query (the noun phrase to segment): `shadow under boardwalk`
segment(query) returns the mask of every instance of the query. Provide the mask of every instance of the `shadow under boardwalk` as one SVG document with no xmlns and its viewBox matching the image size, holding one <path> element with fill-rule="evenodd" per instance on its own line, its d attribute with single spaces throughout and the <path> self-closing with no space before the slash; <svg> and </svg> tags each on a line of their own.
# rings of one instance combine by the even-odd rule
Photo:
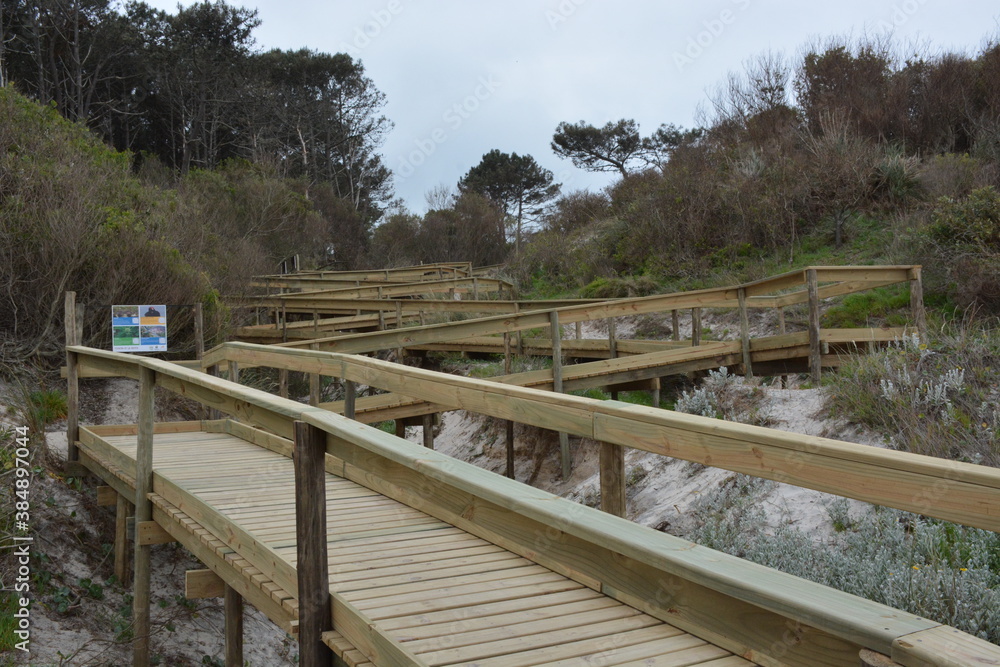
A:
<svg viewBox="0 0 1000 667">
<path fill-rule="evenodd" d="M 371 620 L 379 631 L 427 665 L 525 666 L 534 665 L 617 665 L 734 667 L 753 663 L 505 549 L 354 482 L 328 473 L 326 479 L 330 587 Z M 294 632 L 297 604 L 293 595 L 274 582 L 276 571 L 293 569 L 296 561 L 294 481 L 290 442 L 229 421 L 159 424 L 154 439 L 154 521 L 287 632 Z M 81 461 L 121 493 L 132 490 L 136 441 L 134 426 L 86 427 L 81 432 Z M 323 638 L 348 665 L 379 664 L 334 631 Z M 222 431 L 235 428 L 260 445 Z"/>
</svg>

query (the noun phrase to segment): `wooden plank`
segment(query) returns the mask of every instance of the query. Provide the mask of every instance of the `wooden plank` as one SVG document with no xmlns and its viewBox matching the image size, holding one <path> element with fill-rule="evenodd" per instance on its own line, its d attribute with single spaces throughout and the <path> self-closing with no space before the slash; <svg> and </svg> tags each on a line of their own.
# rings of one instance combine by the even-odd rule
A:
<svg viewBox="0 0 1000 667">
<path fill-rule="evenodd" d="M 220 598 L 224 596 L 226 585 L 224 580 L 211 569 L 199 569 L 197 570 L 186 570 L 185 575 L 185 598 L 190 600 L 212 598 Z"/>
<path fill-rule="evenodd" d="M 137 542 L 140 546 L 144 546 L 168 543 L 175 541 L 171 534 L 154 521 L 151 520 L 147 521 L 135 521 Z"/>
<path fill-rule="evenodd" d="M 220 555 L 217 550 L 221 550 L 223 543 L 202 529 L 200 536 L 178 521 L 178 517 L 187 517 L 162 498 L 154 495 L 154 519 L 163 526 L 200 561 L 222 578 L 227 584 L 239 591 L 241 595 L 285 631 L 291 634 L 297 631 L 297 625 L 293 625 L 293 618 L 290 612 L 248 577 L 244 575 L 244 570 L 236 568 L 236 559 L 229 560 Z"/>
<path fill-rule="evenodd" d="M 1000 647 L 952 628 L 942 625 L 901 637 L 893 641 L 890 655 L 893 660 L 908 667 L 965 667 L 971 665 L 1000 665 Z"/>
<path fill-rule="evenodd" d="M 330 608 L 330 584 L 328 571 L 326 498 L 325 491 L 325 433 L 316 427 L 297 420 L 294 424 L 295 520 L 299 613 L 299 649 L 300 663 L 305 667 L 319 667 L 332 664 L 332 654 L 322 639 L 322 634 L 333 629 Z"/>
<path fill-rule="evenodd" d="M 98 486 L 96 490 L 96 501 L 98 506 L 109 506 L 116 505 L 118 496 L 117 492 L 111 486 Z"/>
</svg>

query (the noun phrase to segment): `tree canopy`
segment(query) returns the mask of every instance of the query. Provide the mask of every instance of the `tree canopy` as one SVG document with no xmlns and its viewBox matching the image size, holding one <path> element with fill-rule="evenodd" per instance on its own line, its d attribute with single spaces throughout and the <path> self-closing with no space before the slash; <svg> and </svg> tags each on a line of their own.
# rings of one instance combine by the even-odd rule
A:
<svg viewBox="0 0 1000 667">
<path fill-rule="evenodd" d="M 664 124 L 650 136 L 643 138 L 640 134 L 638 123 L 631 119 L 622 119 L 615 122 L 609 122 L 600 128 L 581 120 L 577 123 L 559 123 L 550 146 L 557 156 L 570 159 L 575 166 L 593 172 L 618 171 L 624 179 L 639 168 L 658 165 L 667 160 L 671 151 L 683 143 L 697 139 L 703 132 L 699 129 L 686 131 L 672 124 Z"/>
<path fill-rule="evenodd" d="M 479 164 L 469 170 L 459 181 L 459 191 L 480 193 L 495 204 L 513 221 L 515 229 L 515 250 L 519 252 L 522 239 L 524 219 L 539 214 L 541 206 L 555 198 L 560 190 L 560 184 L 554 182 L 553 173 L 539 165 L 532 156 L 504 153 L 495 148 L 484 155 Z"/>
</svg>

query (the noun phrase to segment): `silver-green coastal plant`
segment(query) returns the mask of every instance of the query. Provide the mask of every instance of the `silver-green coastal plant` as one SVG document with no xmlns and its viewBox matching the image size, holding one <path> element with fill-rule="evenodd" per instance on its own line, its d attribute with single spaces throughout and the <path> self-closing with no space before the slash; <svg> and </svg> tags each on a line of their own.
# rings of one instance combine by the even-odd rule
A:
<svg viewBox="0 0 1000 667">
<path fill-rule="evenodd" d="M 745 423 L 760 425 L 767 425 L 771 419 L 765 408 L 765 396 L 756 381 L 732 374 L 726 367 L 721 367 L 717 370 L 710 370 L 700 386 L 689 391 L 685 390 L 677 400 L 674 409 L 681 412 Z"/>
<path fill-rule="evenodd" d="M 830 404 L 837 416 L 863 424 L 882 433 L 892 447 L 918 453 L 995 466 L 1000 465 L 1000 330 L 991 321 L 951 325 L 925 341 L 911 333 L 882 350 L 853 356 L 832 378 L 829 390 Z"/>
<path fill-rule="evenodd" d="M 685 537 L 697 543 L 952 626 L 1000 645 L 1000 534 L 934 520 L 891 509 L 876 507 L 853 515 L 846 500 L 836 500 L 827 508 L 835 530 L 830 538 L 820 541 L 787 522 L 768 532 L 763 500 L 774 487 L 774 483 L 738 474 L 698 502 L 693 510 L 701 525 Z"/>
</svg>

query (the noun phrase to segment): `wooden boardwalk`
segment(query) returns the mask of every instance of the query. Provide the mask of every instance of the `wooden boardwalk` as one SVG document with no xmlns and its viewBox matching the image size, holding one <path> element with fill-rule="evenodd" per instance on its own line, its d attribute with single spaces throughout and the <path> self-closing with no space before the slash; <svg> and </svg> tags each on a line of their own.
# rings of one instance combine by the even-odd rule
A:
<svg viewBox="0 0 1000 667">
<path fill-rule="evenodd" d="M 274 347 L 231 342 L 199 355 L 200 363 L 168 362 L 82 347 L 75 323 L 76 305 L 67 294 L 68 474 L 100 476 L 105 504 L 116 504 L 115 572 L 125 575 L 129 538 L 133 544 L 134 665 L 149 665 L 150 547 L 177 540 L 207 568 L 186 573 L 188 597 L 225 597 L 226 666 L 242 667 L 242 606 L 245 599 L 300 642 L 300 665 L 329 665 L 331 648 L 340 665 L 568 665 L 803 665 L 1000 665 L 1000 649 L 956 629 L 741 560 L 626 521 L 626 449 L 637 449 L 989 530 L 1000 531 L 1000 470 L 637 406 L 568 395 L 567 391 L 597 387 L 658 390 L 660 377 L 724 366 L 749 376 L 809 372 L 818 384 L 821 369 L 839 366 L 843 354 L 896 339 L 904 330 L 821 328 L 820 300 L 908 281 L 915 329 L 925 328 L 919 267 L 810 267 L 752 283 L 677 294 L 599 302 L 551 303 L 525 311 L 518 302 L 500 302 L 499 315 L 449 323 L 397 328 L 416 313 L 451 310 L 462 301 L 383 300 L 421 289 L 500 289 L 467 264 L 441 265 L 388 271 L 265 277 L 264 286 L 310 291 L 274 295 L 275 324 L 253 330 L 288 341 Z M 456 408 L 505 421 L 509 477 L 513 475 L 513 423 L 558 431 L 564 478 L 574 458 L 569 436 L 600 442 L 600 512 L 433 452 L 432 413 Z M 77 420 L 81 377 L 126 377 L 139 381 L 139 424 L 80 427 Z M 505 375 L 486 380 L 451 376 L 357 355 L 408 348 L 504 354 Z M 618 341 L 613 324 L 617 316 L 670 312 L 674 342 Z M 198 402 L 203 413 L 233 418 L 153 425 L 155 387 Z M 739 340 L 701 342 L 702 308 L 738 309 Z M 362 424 L 375 419 L 420 419 L 427 449 Z M 238 383 L 240 368 L 278 368 L 280 397 Z M 605 319 L 607 341 L 567 340 L 563 326 Z M 775 309 L 778 335 L 750 337 L 750 308 Z M 512 374 L 512 347 L 520 354 L 550 356 L 553 368 Z M 291 372 L 309 375 L 310 406 L 286 398 Z M 808 313 L 808 331 L 786 334 L 784 308 L 798 306 Z M 320 403 L 322 377 L 336 378 L 346 392 L 344 402 Z M 690 342 L 676 340 L 683 309 L 690 309 Z M 315 317 L 313 322 L 290 323 L 285 315 L 300 306 Z M 331 335 L 341 327 L 374 326 L 378 332 Z M 390 393 L 359 400 L 358 387 L 375 387 Z M 347 316 L 320 322 L 320 311 Z M 567 357 L 596 360 L 566 365 Z M 548 329 L 548 338 L 526 337 Z M 134 506 L 134 528 L 125 520 Z"/>
<path fill-rule="evenodd" d="M 575 664 L 736 667 L 753 663 L 510 551 L 349 480 L 326 473 L 328 568 L 331 588 L 372 620 L 387 637 L 428 665 L 571 665 Z M 273 620 L 292 631 L 298 608 L 295 598 L 237 555 L 250 540 L 256 552 L 273 554 L 289 572 L 296 566 L 294 474 L 291 458 L 226 433 L 198 431 L 156 433 L 153 448 L 154 484 L 160 487 L 154 497 L 154 516 L 175 534 L 186 531 L 185 542 L 204 538 L 205 548 L 214 548 L 235 576 L 248 578 L 272 603 Z M 136 449 L 137 435 L 102 435 L 100 426 L 83 430 L 81 453 L 106 475 L 118 470 L 117 479 L 131 489 Z M 325 642 L 350 665 L 372 665 L 368 658 L 337 633 L 328 634 Z"/>
</svg>

